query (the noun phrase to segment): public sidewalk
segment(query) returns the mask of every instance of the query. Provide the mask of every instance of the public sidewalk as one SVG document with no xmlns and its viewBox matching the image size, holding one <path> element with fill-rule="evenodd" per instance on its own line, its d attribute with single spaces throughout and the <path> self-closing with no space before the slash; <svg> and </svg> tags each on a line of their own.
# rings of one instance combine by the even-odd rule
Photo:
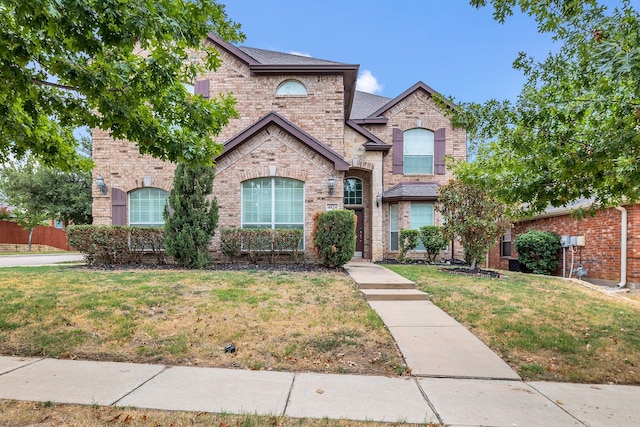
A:
<svg viewBox="0 0 640 427">
<path fill-rule="evenodd" d="M 524 382 L 496 355 L 464 327 L 426 300 L 392 300 L 394 292 L 386 292 L 382 300 L 376 294 L 370 303 L 391 331 L 412 372 L 412 377 L 394 378 L 389 377 L 236 370 L 226 369 L 28 358 L 0 357 L 0 399 L 125 406 L 153 409 L 282 415 L 293 417 L 343 419 L 419 423 L 433 422 L 453 426 L 602 426 L 629 427 L 639 425 L 640 387 L 630 386 L 570 384 L 542 382 Z M 349 263 L 346 268 L 359 286 L 369 287 L 378 285 L 392 291 L 395 286 L 417 292 L 409 281 L 382 267 L 368 263 Z"/>
</svg>

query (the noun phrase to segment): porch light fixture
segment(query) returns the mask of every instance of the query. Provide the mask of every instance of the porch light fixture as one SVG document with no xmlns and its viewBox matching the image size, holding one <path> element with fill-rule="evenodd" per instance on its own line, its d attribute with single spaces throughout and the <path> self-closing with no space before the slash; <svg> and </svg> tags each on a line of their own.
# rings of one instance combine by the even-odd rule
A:
<svg viewBox="0 0 640 427">
<path fill-rule="evenodd" d="M 379 207 L 381 206 L 382 200 L 382 196 L 379 192 L 376 197 L 376 206 Z"/>
<path fill-rule="evenodd" d="M 104 179 L 101 175 L 97 175 L 99 176 L 96 179 L 96 185 L 99 189 L 101 193 L 101 194 L 106 195 L 107 193 L 107 186 Z"/>
<path fill-rule="evenodd" d="M 335 184 L 335 179 L 333 175 L 331 175 L 328 179 L 328 186 L 329 194 L 332 195 L 334 194 Z"/>
</svg>

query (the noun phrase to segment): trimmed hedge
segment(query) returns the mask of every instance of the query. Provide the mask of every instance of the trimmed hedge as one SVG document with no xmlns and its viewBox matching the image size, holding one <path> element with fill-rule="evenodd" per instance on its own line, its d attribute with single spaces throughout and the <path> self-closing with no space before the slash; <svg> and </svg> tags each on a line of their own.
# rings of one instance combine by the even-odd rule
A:
<svg viewBox="0 0 640 427">
<path fill-rule="evenodd" d="M 536 274 L 549 274 L 556 269 L 559 264 L 557 257 L 560 246 L 560 237 L 554 233 L 550 232 L 536 230 L 532 230 L 517 236 L 514 242 L 518 257 L 519 262 Z"/>
<path fill-rule="evenodd" d="M 403 262 L 407 260 L 406 254 L 411 251 L 415 250 L 418 245 L 418 240 L 420 236 L 420 232 L 418 230 L 408 229 L 400 230 L 399 237 L 399 253 L 397 258 L 399 262 Z"/>
<path fill-rule="evenodd" d="M 425 226 L 420 227 L 420 238 L 425 248 L 425 256 L 430 263 L 434 263 L 439 253 L 447 248 L 449 243 L 448 239 L 444 235 L 442 227 L 433 225 Z"/>
<path fill-rule="evenodd" d="M 165 264 L 164 239 L 164 229 L 152 227 L 89 225 L 68 226 L 67 233 L 69 245 L 74 247 L 83 254 L 88 264 L 109 265 L 140 264 L 144 256 L 151 253 L 159 264 Z"/>
<path fill-rule="evenodd" d="M 355 253 L 355 237 L 356 217 L 353 211 L 349 210 L 333 210 L 331 211 L 317 213 L 314 219 L 315 225 L 313 233 L 313 237 L 314 247 L 319 259 L 320 263 L 331 268 L 342 266 L 351 260 Z"/>
<path fill-rule="evenodd" d="M 290 254 L 294 261 L 297 262 L 301 259 L 299 249 L 300 243 L 303 238 L 303 229 L 277 229 L 263 228 L 259 229 L 243 228 L 227 228 L 221 230 L 221 252 L 230 258 L 231 263 L 242 254 L 247 253 L 251 261 L 255 262 L 261 257 L 267 255 L 270 263 L 274 263 L 279 256 L 284 253 Z"/>
</svg>

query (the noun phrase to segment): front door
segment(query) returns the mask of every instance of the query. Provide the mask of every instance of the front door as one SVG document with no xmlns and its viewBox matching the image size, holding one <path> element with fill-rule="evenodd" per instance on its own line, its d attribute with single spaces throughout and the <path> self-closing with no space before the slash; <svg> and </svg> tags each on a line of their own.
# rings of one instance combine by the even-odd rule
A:
<svg viewBox="0 0 640 427">
<path fill-rule="evenodd" d="M 357 220 L 356 225 L 356 236 L 355 253 L 355 257 L 363 257 L 364 247 L 364 209 L 353 209 Z"/>
</svg>

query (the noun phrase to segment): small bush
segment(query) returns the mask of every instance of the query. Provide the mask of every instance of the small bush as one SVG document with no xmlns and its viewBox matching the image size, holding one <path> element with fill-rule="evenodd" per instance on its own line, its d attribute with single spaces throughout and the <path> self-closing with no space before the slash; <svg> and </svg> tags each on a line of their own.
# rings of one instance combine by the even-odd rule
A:
<svg viewBox="0 0 640 427">
<path fill-rule="evenodd" d="M 299 249 L 303 236 L 303 229 L 255 229 L 229 228 L 221 230 L 221 252 L 225 255 L 229 257 L 232 262 L 244 252 L 248 254 L 251 261 L 255 262 L 263 255 L 268 255 L 271 263 L 275 262 L 279 255 L 286 253 L 290 254 L 294 261 L 299 261 Z"/>
<path fill-rule="evenodd" d="M 536 230 L 532 230 L 517 236 L 514 243 L 518 254 L 518 258 L 519 262 L 536 274 L 549 274 L 556 269 L 559 264 L 557 257 L 558 251 L 560 248 L 560 237 L 554 233 Z"/>
<path fill-rule="evenodd" d="M 334 210 L 325 212 L 318 213 L 315 218 L 315 226 L 313 234 L 313 239 L 315 251 L 318 255 L 320 263 L 329 267 L 338 267 L 342 266 L 351 260 L 355 253 L 355 234 L 356 218 L 352 210 Z"/>
<path fill-rule="evenodd" d="M 148 227 L 79 225 L 67 227 L 67 233 L 69 244 L 74 247 L 83 254 L 88 264 L 116 265 L 123 264 L 140 264 L 145 254 L 153 254 L 157 262 L 163 264 L 165 260 L 164 247 L 164 230 L 160 228 Z"/>
<path fill-rule="evenodd" d="M 399 236 L 399 253 L 397 259 L 402 262 L 403 262 L 407 259 L 406 254 L 411 251 L 415 250 L 418 245 L 418 240 L 420 236 L 420 232 L 417 230 L 413 230 L 409 229 L 407 230 L 401 230 Z"/>
<path fill-rule="evenodd" d="M 439 253 L 448 247 L 448 239 L 444 236 L 442 228 L 439 226 L 424 226 L 420 228 L 420 238 L 425 248 L 425 256 L 430 263 L 434 263 Z"/>
</svg>

